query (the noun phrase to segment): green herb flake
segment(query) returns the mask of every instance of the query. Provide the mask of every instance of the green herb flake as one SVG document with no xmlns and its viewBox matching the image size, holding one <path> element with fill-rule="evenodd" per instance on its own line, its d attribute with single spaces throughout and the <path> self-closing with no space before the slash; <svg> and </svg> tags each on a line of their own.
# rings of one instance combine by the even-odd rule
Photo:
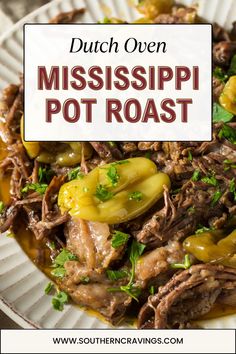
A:
<svg viewBox="0 0 236 354">
<path fill-rule="evenodd" d="M 116 147 L 116 143 L 111 141 L 107 143 L 109 144 L 108 145 L 111 147 Z"/>
<path fill-rule="evenodd" d="M 58 255 L 55 259 L 53 263 L 57 266 L 64 266 L 65 262 L 68 261 L 73 260 L 77 260 L 77 257 L 69 251 L 67 249 L 63 249 Z"/>
<path fill-rule="evenodd" d="M 128 284 L 124 286 L 120 286 L 119 288 L 109 288 L 106 290 L 111 291 L 121 291 L 125 292 L 135 300 L 138 302 L 138 297 L 139 297 L 141 293 L 141 289 L 137 287 L 134 285 L 135 271 L 136 265 L 139 258 L 142 254 L 146 246 L 140 243 L 135 240 L 133 240 L 130 250 L 129 254 L 129 258 L 132 267 L 131 270 L 129 282 Z"/>
<path fill-rule="evenodd" d="M 51 250 L 55 250 L 56 248 L 55 242 L 53 241 L 49 243 L 48 246 Z"/>
<path fill-rule="evenodd" d="M 51 273 L 54 277 L 62 278 L 65 276 L 66 272 L 65 268 L 64 267 L 65 262 L 72 260 L 76 260 L 78 259 L 76 256 L 66 249 L 63 249 L 54 260 L 53 263 L 53 267 L 56 268 L 52 270 Z"/>
<path fill-rule="evenodd" d="M 209 228 L 201 225 L 200 223 L 198 226 L 198 228 L 195 232 L 195 234 L 200 234 L 204 232 L 212 231 L 213 229 L 214 228 Z"/>
<path fill-rule="evenodd" d="M 146 157 L 144 158 L 151 159 L 151 151 L 147 151 L 149 152 L 146 152 L 144 156 Z"/>
<path fill-rule="evenodd" d="M 131 246 L 129 258 L 134 272 L 134 269 L 139 257 L 142 255 L 144 250 L 146 246 L 144 244 L 140 243 L 135 240 L 134 239 Z M 133 275 L 134 277 L 134 274 Z"/>
<path fill-rule="evenodd" d="M 114 194 L 107 189 L 107 187 L 101 184 L 99 184 L 96 189 L 95 197 L 97 197 L 100 201 L 104 202 L 111 199 L 112 198 Z"/>
<path fill-rule="evenodd" d="M 224 126 L 223 124 L 223 126 L 219 132 L 218 136 L 220 139 L 224 138 L 228 140 L 233 144 L 236 144 L 236 130 L 229 126 L 225 124 Z"/>
<path fill-rule="evenodd" d="M 107 17 L 104 17 L 104 19 L 100 21 L 96 22 L 99 24 L 108 24 L 112 23 L 112 20 Z"/>
<path fill-rule="evenodd" d="M 90 278 L 87 276 L 82 276 L 80 280 L 81 283 L 84 284 L 88 284 L 90 282 Z"/>
<path fill-rule="evenodd" d="M 131 193 L 130 193 L 128 197 L 130 201 L 131 200 L 140 201 L 143 199 L 143 193 L 139 191 L 135 191 Z"/>
<path fill-rule="evenodd" d="M 218 183 L 217 179 L 213 176 L 207 176 L 209 177 L 205 177 L 201 178 L 201 181 L 205 183 L 213 186 L 217 186 L 218 184 Z"/>
<path fill-rule="evenodd" d="M 30 190 L 38 192 L 40 194 L 44 194 L 48 186 L 48 184 L 42 183 L 29 183 L 27 184 L 26 184 L 24 188 L 21 189 L 22 194 L 23 193 L 26 193 L 30 191 Z"/>
<path fill-rule="evenodd" d="M 131 284 L 131 285 L 124 286 L 120 286 L 120 290 L 124 292 L 125 292 L 136 301 L 138 302 L 139 301 L 138 298 L 139 297 L 141 293 L 141 289 L 140 288 L 135 286 Z"/>
<path fill-rule="evenodd" d="M 136 301 L 138 302 L 138 297 L 139 297 L 141 293 L 141 289 L 132 285 L 125 285 L 127 286 L 122 286 L 115 288 L 108 288 L 107 291 L 112 292 L 118 292 L 122 291 L 126 293 Z"/>
<path fill-rule="evenodd" d="M 59 291 L 55 297 L 53 297 L 52 302 L 53 308 L 58 311 L 63 311 L 64 307 L 65 304 L 68 303 L 68 297 L 67 293 L 63 292 L 64 291 Z"/>
<path fill-rule="evenodd" d="M 195 170 L 193 174 L 191 179 L 193 179 L 191 180 L 195 182 L 200 180 L 200 172 L 197 168 L 197 170 Z"/>
<path fill-rule="evenodd" d="M 66 271 L 64 267 L 59 267 L 55 268 L 55 269 L 51 271 L 51 274 L 55 277 L 59 278 L 63 278 L 65 276 L 66 272 Z"/>
<path fill-rule="evenodd" d="M 49 183 L 54 175 L 54 174 L 53 170 L 49 169 L 46 167 L 44 167 L 40 166 L 38 172 L 38 179 L 40 183 Z"/>
<path fill-rule="evenodd" d="M 215 206 L 220 199 L 222 195 L 221 191 L 219 190 L 217 190 L 214 194 L 211 201 L 211 206 Z"/>
<path fill-rule="evenodd" d="M 230 67 L 228 71 L 228 76 L 231 76 L 236 75 L 236 56 L 235 54 L 231 60 Z"/>
<path fill-rule="evenodd" d="M 112 247 L 116 249 L 117 248 L 126 244 L 130 236 L 129 234 L 124 233 L 120 231 L 114 231 L 112 236 L 111 243 Z"/>
<path fill-rule="evenodd" d="M 114 281 L 127 277 L 128 275 L 127 271 L 123 270 L 108 270 L 110 269 L 106 270 L 106 273 L 109 280 Z"/>
<path fill-rule="evenodd" d="M 178 194 L 181 190 L 181 188 L 178 188 L 172 191 L 171 192 L 172 195 L 174 195 Z"/>
<path fill-rule="evenodd" d="M 155 294 L 155 288 L 152 284 L 152 286 L 150 286 L 149 291 L 150 294 L 153 295 Z"/>
<path fill-rule="evenodd" d="M 54 286 L 53 283 L 49 282 L 46 286 L 44 290 L 44 293 L 48 295 L 52 290 Z"/>
<path fill-rule="evenodd" d="M 184 262 L 182 264 L 180 263 L 175 263 L 171 264 L 171 268 L 174 269 L 185 269 L 185 270 L 190 268 L 191 266 L 190 258 L 188 254 L 186 254 L 184 258 Z"/>
<path fill-rule="evenodd" d="M 218 122 L 222 122 L 226 123 L 231 121 L 234 116 L 234 115 L 226 110 L 221 106 L 217 103 L 214 103 L 213 106 L 213 121 L 214 123 Z"/>
<path fill-rule="evenodd" d="M 191 161 L 193 160 L 192 152 L 189 150 L 188 153 L 188 160 Z"/>
<path fill-rule="evenodd" d="M 112 185 L 112 186 L 116 186 L 118 182 L 120 177 L 117 171 L 117 168 L 113 165 L 111 165 L 108 169 L 107 176 Z"/>
<path fill-rule="evenodd" d="M 231 180 L 229 185 L 229 189 L 231 193 L 232 193 L 234 197 L 234 201 L 236 201 L 236 189 L 235 178 L 234 178 L 232 179 Z"/>
<path fill-rule="evenodd" d="M 236 169 L 236 162 L 228 159 L 227 159 L 222 162 L 229 167 L 226 168 L 231 169 L 229 168 Z"/>
<path fill-rule="evenodd" d="M 213 76 L 219 80 L 224 83 L 228 80 L 229 76 L 224 72 L 222 68 L 218 67 L 215 67 L 214 71 L 213 72 Z"/>
<path fill-rule="evenodd" d="M 6 237 L 11 238 L 15 238 L 15 235 L 13 231 L 7 230 L 6 233 Z"/>
<path fill-rule="evenodd" d="M 76 179 L 81 179 L 85 176 L 84 175 L 81 171 L 81 167 L 79 166 L 73 169 L 67 174 L 69 182 L 70 181 Z"/>
<path fill-rule="evenodd" d="M 4 205 L 3 201 L 0 201 L 0 214 L 2 214 L 3 213 L 5 209 L 5 205 Z"/>
<path fill-rule="evenodd" d="M 190 207 L 186 210 L 190 213 L 194 213 L 195 212 L 195 208 L 193 205 L 192 207 Z"/>
</svg>

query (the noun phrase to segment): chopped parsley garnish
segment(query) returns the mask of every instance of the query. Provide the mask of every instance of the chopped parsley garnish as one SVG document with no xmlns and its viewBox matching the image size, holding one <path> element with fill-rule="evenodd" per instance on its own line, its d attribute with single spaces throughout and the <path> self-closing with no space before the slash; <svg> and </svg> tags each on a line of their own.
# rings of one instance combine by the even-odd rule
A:
<svg viewBox="0 0 236 354">
<path fill-rule="evenodd" d="M 90 282 L 90 278 L 87 276 L 82 276 L 80 280 L 81 283 L 84 284 L 88 284 Z"/>
<path fill-rule="evenodd" d="M 184 262 L 182 263 L 175 263 L 171 264 L 171 268 L 176 269 L 189 269 L 191 266 L 190 258 L 188 254 L 186 254 L 184 258 Z"/>
<path fill-rule="evenodd" d="M 223 125 L 223 126 L 219 132 L 218 136 L 219 136 L 220 139 L 224 138 L 228 140 L 233 144 L 236 144 L 236 130 L 231 127 L 227 125 Z"/>
<path fill-rule="evenodd" d="M 222 68 L 218 67 L 215 67 L 214 71 L 213 72 L 213 76 L 219 80 L 224 83 L 228 80 L 229 76 L 224 72 Z"/>
<path fill-rule="evenodd" d="M 107 143 L 109 144 L 108 145 L 112 146 L 110 147 L 115 147 L 116 145 L 116 143 L 111 141 Z"/>
<path fill-rule="evenodd" d="M 54 175 L 54 172 L 50 169 L 49 169 L 46 167 L 42 168 L 44 167 L 40 166 L 38 172 L 38 177 L 39 183 L 49 183 Z"/>
<path fill-rule="evenodd" d="M 234 115 L 226 110 L 221 106 L 217 103 L 214 103 L 213 106 L 213 123 L 220 122 L 220 121 L 226 123 L 231 121 L 234 116 Z"/>
<path fill-rule="evenodd" d="M 15 235 L 13 231 L 7 230 L 5 234 L 7 236 L 5 237 L 11 238 L 15 238 Z"/>
<path fill-rule="evenodd" d="M 55 242 L 53 241 L 49 243 L 48 246 L 51 250 L 55 250 L 56 248 Z"/>
<path fill-rule="evenodd" d="M 141 293 L 141 289 L 137 287 L 134 285 L 135 271 L 136 265 L 139 258 L 142 254 L 146 246 L 140 243 L 135 240 L 133 240 L 130 250 L 129 257 L 130 262 L 132 267 L 131 268 L 130 279 L 128 284 L 124 286 L 120 286 L 119 288 L 108 288 L 108 291 L 113 291 L 113 292 L 117 291 L 121 291 L 125 292 L 130 296 L 138 302 L 138 298 Z"/>
<path fill-rule="evenodd" d="M 150 294 L 153 295 L 155 294 L 155 288 L 152 284 L 152 286 L 150 286 L 149 291 Z"/>
<path fill-rule="evenodd" d="M 40 194 L 44 194 L 48 186 L 48 184 L 42 183 L 29 183 L 27 184 L 26 184 L 24 188 L 21 189 L 21 190 L 22 193 L 26 193 L 31 190 L 34 191 L 38 192 Z"/>
<path fill-rule="evenodd" d="M 100 21 L 96 22 L 99 24 L 108 24 L 112 23 L 111 19 L 107 18 L 109 17 L 104 17 L 104 19 Z"/>
<path fill-rule="evenodd" d="M 112 198 L 114 194 L 108 190 L 106 186 L 101 184 L 99 184 L 96 189 L 95 197 L 97 197 L 100 201 L 104 202 Z"/>
<path fill-rule="evenodd" d="M 230 181 L 229 188 L 230 192 L 233 193 L 234 199 L 235 202 L 236 200 L 236 191 L 235 178 L 234 178 Z"/>
<path fill-rule="evenodd" d="M 194 213 L 195 211 L 195 207 L 193 206 L 190 207 L 186 210 L 190 213 Z"/>
<path fill-rule="evenodd" d="M 123 270 L 109 270 L 109 268 L 106 272 L 107 276 L 109 280 L 114 281 L 127 277 L 128 275 L 127 271 Z"/>
<path fill-rule="evenodd" d="M 207 184 L 209 184 L 213 186 L 217 186 L 218 184 L 218 183 L 217 179 L 213 176 L 207 176 L 209 177 L 205 177 L 201 178 L 201 181 Z"/>
<path fill-rule="evenodd" d="M 188 153 L 188 160 L 191 161 L 193 160 L 192 152 L 189 150 Z"/>
<path fill-rule="evenodd" d="M 211 206 L 215 206 L 217 202 L 218 202 L 222 195 L 222 194 L 220 190 L 217 190 L 214 194 L 212 198 L 211 205 Z"/>
<path fill-rule="evenodd" d="M 174 195 L 178 194 L 181 190 L 181 188 L 178 188 L 172 191 L 171 192 L 172 195 Z"/>
<path fill-rule="evenodd" d="M 151 159 L 151 151 L 149 151 L 145 153 L 145 158 Z"/>
<path fill-rule="evenodd" d="M 139 301 L 138 298 L 139 297 L 141 293 L 141 289 L 140 288 L 135 286 L 132 284 L 125 286 L 120 286 L 120 290 L 127 293 L 128 295 L 138 302 Z"/>
<path fill-rule="evenodd" d="M 73 169 L 69 172 L 68 173 L 68 177 L 69 181 L 76 179 L 80 179 L 84 177 L 84 175 L 81 171 L 81 167 L 79 166 Z"/>
<path fill-rule="evenodd" d="M 51 273 L 54 277 L 63 278 L 65 275 L 66 271 L 64 267 L 59 267 L 55 268 L 55 269 L 51 271 Z"/>
<path fill-rule="evenodd" d="M 44 290 L 45 294 L 49 295 L 48 294 L 50 293 L 54 286 L 53 283 L 49 282 L 46 286 Z"/>
<path fill-rule="evenodd" d="M 117 168 L 113 165 L 112 165 L 108 168 L 107 175 L 107 176 L 112 185 L 112 186 L 116 186 L 118 182 L 120 177 L 117 171 Z"/>
<path fill-rule="evenodd" d="M 77 257 L 69 251 L 67 249 L 63 249 L 54 260 L 53 263 L 53 267 L 56 268 L 52 270 L 51 273 L 53 276 L 61 278 L 65 276 L 66 271 L 64 267 L 65 262 L 68 261 L 73 260 L 77 260 Z"/>
<path fill-rule="evenodd" d="M 2 214 L 5 208 L 5 206 L 3 202 L 1 200 L 0 203 L 0 214 Z"/>
<path fill-rule="evenodd" d="M 68 294 L 63 291 L 59 291 L 56 295 L 57 296 L 53 297 L 52 302 L 53 308 L 58 311 L 63 311 L 64 307 L 64 304 L 68 303 Z"/>
<path fill-rule="evenodd" d="M 200 171 L 199 170 L 195 170 L 193 174 L 191 179 L 193 180 L 191 181 L 199 181 L 200 177 Z"/>
<path fill-rule="evenodd" d="M 69 298 L 68 294 L 63 291 L 57 291 L 56 295 L 52 298 L 52 304 L 54 309 L 58 311 L 63 311 L 64 307 L 65 304 L 68 303 Z M 45 294 L 48 295 L 49 295 L 52 290 L 54 289 L 54 284 L 50 282 L 46 285 L 46 286 L 44 290 Z"/>
<path fill-rule="evenodd" d="M 124 233 L 120 231 L 114 231 L 112 237 L 111 243 L 113 248 L 115 248 L 115 249 L 126 244 L 130 236 L 129 234 Z"/>
<path fill-rule="evenodd" d="M 141 201 L 143 198 L 143 193 L 139 191 L 135 191 L 129 194 L 129 200 Z"/>
<path fill-rule="evenodd" d="M 227 170 L 231 168 L 233 169 L 236 169 L 236 162 L 232 161 L 228 159 L 227 159 L 222 162 L 226 165 L 228 166 L 226 168 Z"/>
<path fill-rule="evenodd" d="M 65 262 L 71 260 L 77 260 L 77 257 L 69 251 L 67 249 L 63 249 L 57 257 L 55 258 L 54 263 L 57 266 L 64 266 Z"/>
<path fill-rule="evenodd" d="M 212 231 L 214 229 L 206 227 L 199 224 L 198 227 L 198 228 L 195 232 L 195 234 L 200 234 L 204 232 Z"/>
<path fill-rule="evenodd" d="M 230 67 L 228 71 L 228 74 L 229 76 L 236 75 L 236 56 L 235 54 L 231 60 Z"/>
</svg>

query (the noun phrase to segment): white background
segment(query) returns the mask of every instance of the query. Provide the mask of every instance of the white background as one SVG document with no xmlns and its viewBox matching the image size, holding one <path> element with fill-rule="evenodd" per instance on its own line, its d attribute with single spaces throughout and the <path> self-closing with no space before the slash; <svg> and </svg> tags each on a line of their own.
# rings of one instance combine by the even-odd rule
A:
<svg viewBox="0 0 236 354">
<path fill-rule="evenodd" d="M 77 25 L 26 25 L 25 30 L 25 141 L 57 141 L 106 140 L 110 141 L 123 140 L 167 140 L 178 141 L 211 140 L 211 29 L 209 25 L 99 25 L 75 24 Z M 117 66 L 124 65 L 131 68 L 137 65 L 150 66 L 168 66 L 172 67 L 185 65 L 189 67 L 200 66 L 200 91 L 192 91 L 192 81 L 183 84 L 183 90 L 175 91 L 174 80 L 165 85 L 165 91 L 136 91 L 132 88 L 126 91 L 107 91 L 103 90 L 95 91 L 88 89 L 81 91 L 70 90 L 66 91 L 37 91 L 37 66 L 45 66 L 49 68 L 56 65 L 72 67 L 78 65 L 82 65 L 87 69 L 93 65 L 99 65 L 103 67 L 107 65 Z M 105 98 L 118 98 L 124 102 L 131 97 L 137 98 L 144 108 L 147 98 L 155 98 L 158 107 L 163 98 L 193 98 L 194 105 L 189 105 L 189 116 L 188 123 L 180 123 L 180 105 L 177 105 L 177 120 L 172 123 L 156 123 L 151 120 L 147 123 L 121 123 L 115 122 L 108 125 L 105 121 Z M 98 105 L 93 105 L 93 123 L 86 124 L 83 113 L 78 123 L 67 123 L 60 114 L 55 115 L 51 124 L 45 122 L 45 98 L 56 98 L 63 102 L 69 97 L 73 97 L 79 100 L 88 97 L 97 97 Z M 119 43 L 120 53 L 75 53 L 69 53 L 72 37 L 78 37 L 86 41 L 108 41 L 112 37 Z M 167 42 L 167 53 L 136 53 L 128 54 L 123 50 L 124 42 L 130 37 L 134 37 L 143 42 L 146 41 Z"/>
<path fill-rule="evenodd" d="M 7 353 L 89 353 L 180 353 L 235 353 L 235 330 L 141 330 L 129 330 L 124 330 L 2 330 L 1 335 L 1 353 Z M 85 344 L 81 345 L 65 344 L 57 345 L 53 344 L 53 337 L 72 338 L 160 338 L 164 341 L 164 338 L 183 338 L 183 344 L 155 344 L 151 345 L 147 344 L 118 345 L 94 344 L 95 345 Z"/>
</svg>

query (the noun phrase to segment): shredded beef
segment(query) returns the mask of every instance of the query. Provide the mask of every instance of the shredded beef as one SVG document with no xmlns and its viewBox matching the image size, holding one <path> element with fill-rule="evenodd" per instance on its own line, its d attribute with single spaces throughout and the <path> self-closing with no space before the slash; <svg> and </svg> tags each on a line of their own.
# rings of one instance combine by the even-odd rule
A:
<svg viewBox="0 0 236 354">
<path fill-rule="evenodd" d="M 222 66 L 229 66 L 231 60 L 234 54 L 235 56 L 236 52 L 236 42 L 222 41 L 214 45 L 213 50 L 213 58 L 214 64 Z"/>
<path fill-rule="evenodd" d="M 187 270 L 181 272 L 173 276 L 171 280 L 165 285 L 159 289 L 157 294 L 149 296 L 147 303 L 142 308 L 139 313 L 138 324 L 138 328 L 153 328 L 158 329 L 184 327 L 186 323 L 204 314 L 208 313 L 222 292 L 235 290 L 236 286 L 236 270 L 232 268 L 228 268 L 220 265 L 202 264 L 198 265 L 194 265 Z"/>
<path fill-rule="evenodd" d="M 92 269 L 105 268 L 109 266 L 112 261 L 119 259 L 123 254 L 124 247 L 120 247 L 116 249 L 112 247 L 111 242 L 111 235 L 109 227 L 107 224 L 96 222 L 92 222 L 76 218 L 75 220 L 71 219 L 66 223 L 65 228 L 65 233 L 67 241 L 67 246 L 70 251 L 76 255 L 77 255 L 81 263 L 86 264 L 88 269 Z"/>
<path fill-rule="evenodd" d="M 230 37 L 228 32 L 222 27 L 218 24 L 217 23 L 213 23 L 213 38 L 214 42 L 226 41 L 230 41 Z"/>
<path fill-rule="evenodd" d="M 225 84 L 217 78 L 213 76 L 213 95 L 214 101 L 218 101 L 219 98 L 224 88 Z"/>
<path fill-rule="evenodd" d="M 144 304 L 139 314 L 139 328 L 192 328 L 191 321 L 208 312 L 216 302 L 232 306 L 236 306 L 236 270 L 217 265 L 207 264 L 192 265 L 188 270 L 177 270 L 170 266 L 176 263 L 183 263 L 185 255 L 182 242 L 188 235 L 195 234 L 200 225 L 214 229 L 235 228 L 236 212 L 235 193 L 232 184 L 236 177 L 236 146 L 233 139 L 229 140 L 226 136 L 218 137 L 223 125 L 222 121 L 213 125 L 213 139 L 209 142 L 150 142 L 146 141 L 126 142 L 90 142 L 93 149 L 91 157 L 85 161 L 84 151 L 82 147 L 80 169 L 85 175 L 98 166 L 113 162 L 138 156 L 149 158 L 156 164 L 158 170 L 167 173 L 171 181 L 171 190 L 164 186 L 164 197 L 143 214 L 135 219 L 116 225 L 83 220 L 60 211 L 57 200 L 60 187 L 68 181 L 68 172 L 79 166 L 61 167 L 55 163 L 43 164 L 28 157 L 20 135 L 20 121 L 23 114 L 23 85 L 21 77 L 19 85 L 11 85 L 5 89 L 0 103 L 1 137 L 4 144 L 3 149 L 7 156 L 1 163 L 0 167 L 3 178 L 10 176 L 10 200 L 0 215 L 0 232 L 13 228 L 17 230 L 19 224 L 23 221 L 36 239 L 37 244 L 35 261 L 42 266 L 46 260 L 45 246 L 50 256 L 50 264 L 64 247 L 78 258 L 64 263 L 65 277 L 55 279 L 59 288 L 67 292 L 75 303 L 98 311 L 113 324 L 119 323 L 134 302 L 128 284 L 140 289 L 139 304 L 131 308 L 138 310 Z M 214 67 L 219 66 L 227 74 L 232 57 L 236 54 L 236 22 L 230 34 L 217 24 L 213 24 L 213 53 Z M 196 9 L 179 6 L 174 6 L 169 14 L 161 14 L 155 19 L 154 23 L 195 23 L 203 21 L 197 15 Z M 130 247 L 134 239 L 146 246 L 144 252 L 137 262 L 132 276 L 132 265 L 130 261 Z M 84 14 L 84 9 L 77 9 L 72 11 L 61 13 L 50 21 L 55 24 L 72 22 L 76 16 Z M 129 234 L 129 241 L 117 248 L 112 247 L 112 231 L 115 229 Z M 47 183 L 48 187 L 43 195 L 31 190 L 22 194 L 22 188 L 29 183 Z M 217 103 L 226 83 L 213 76 L 213 98 Z M 108 276 L 108 270 L 125 271 L 122 278 L 114 280 Z M 57 149 L 57 143 L 39 143 L 52 155 Z M 40 168 L 53 171 L 53 175 L 41 182 Z M 228 125 L 236 131 L 235 116 Z M 199 261 L 189 254 L 191 264 L 195 264 Z M 206 177 L 217 180 L 215 184 L 207 182 Z M 154 287 L 156 294 L 150 296 L 150 287 Z M 214 199 L 217 192 L 219 196 L 216 203 Z M 197 178 L 192 178 L 197 171 Z"/>
<path fill-rule="evenodd" d="M 99 270 L 93 270 L 83 266 L 79 261 L 69 261 L 65 263 L 66 276 L 61 286 L 70 296 L 75 303 L 91 308 L 98 311 L 113 324 L 119 323 L 124 316 L 128 306 L 131 304 L 131 299 L 125 292 L 112 292 L 108 291 L 109 288 L 116 287 L 125 283 L 128 279 L 124 279 L 121 281 L 110 281 L 105 274 Z M 86 283 L 84 280 L 85 278 L 89 279 Z"/>
<path fill-rule="evenodd" d="M 73 22 L 77 16 L 84 14 L 85 10 L 86 9 L 83 8 L 79 9 L 75 9 L 71 11 L 67 12 L 62 12 L 56 16 L 52 19 L 51 18 L 50 23 L 54 24 L 67 23 Z"/>
</svg>

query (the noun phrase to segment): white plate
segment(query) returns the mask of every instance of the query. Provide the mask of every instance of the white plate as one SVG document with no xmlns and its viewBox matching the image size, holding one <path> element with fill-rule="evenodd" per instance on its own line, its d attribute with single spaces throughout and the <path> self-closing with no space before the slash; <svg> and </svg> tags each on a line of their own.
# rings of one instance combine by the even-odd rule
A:
<svg viewBox="0 0 236 354">
<path fill-rule="evenodd" d="M 31 328 L 35 327 L 44 328 L 107 328 L 110 326 L 103 322 L 72 305 L 66 305 L 63 312 L 53 311 L 51 304 L 51 298 L 44 295 L 44 288 L 48 281 L 47 277 L 31 262 L 14 239 L 1 235 L 0 240 L 0 308 L 10 317 L 21 326 L 25 328 Z M 22 70 L 22 60 L 23 44 L 22 27 L 24 23 L 35 22 L 41 23 L 46 22 L 60 12 L 82 7 L 86 7 L 86 13 L 80 18 L 81 22 L 96 22 L 102 19 L 106 16 L 113 16 L 131 21 L 139 16 L 132 5 L 132 0 L 55 0 L 44 6 L 31 14 L 16 24 L 5 34 L 0 39 L 0 90 L 10 83 L 14 83 L 18 82 L 18 75 Z M 220 24 L 229 26 L 236 16 L 236 0 L 199 0 L 199 13 L 209 21 L 218 21 Z M 229 316 L 204 322 L 204 328 L 236 328 L 236 315 Z M 180 0 L 179 2 L 190 4 L 192 0 Z"/>
</svg>

